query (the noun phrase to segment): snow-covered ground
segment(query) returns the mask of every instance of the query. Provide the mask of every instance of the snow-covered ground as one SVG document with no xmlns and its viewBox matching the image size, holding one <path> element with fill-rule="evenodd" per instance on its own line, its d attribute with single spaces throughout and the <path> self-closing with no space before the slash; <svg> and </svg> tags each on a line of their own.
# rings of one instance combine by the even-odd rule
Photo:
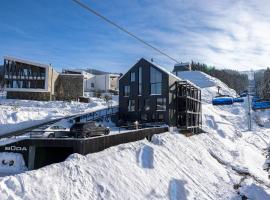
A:
<svg viewBox="0 0 270 200">
<path fill-rule="evenodd" d="M 258 125 L 262 126 L 263 127 L 270 128 L 270 110 L 256 110 L 258 111 L 254 112 L 254 118 Z"/>
<path fill-rule="evenodd" d="M 241 200 L 241 195 L 245 195 L 250 199 L 266 200 L 270 198 L 270 183 L 267 172 L 263 171 L 263 164 L 265 160 L 264 151 L 270 141 L 270 130 L 253 124 L 253 131 L 247 131 L 247 107 L 246 102 L 227 106 L 212 106 L 209 101 L 218 91 L 216 85 L 203 88 L 203 129 L 207 132 L 189 137 L 172 131 L 154 136 L 151 142 L 144 140 L 112 147 L 101 152 L 84 156 L 73 154 L 64 162 L 48 166 L 38 170 L 30 171 L 13 176 L 0 177 L 0 199 L 168 199 L 172 200 L 185 199 L 211 199 L 215 200 L 226 199 Z M 221 89 L 232 96 L 236 93 L 224 85 Z"/>
<path fill-rule="evenodd" d="M 59 118 L 67 116 L 91 111 L 104 108 L 108 106 L 104 100 L 96 98 L 91 98 L 93 102 L 89 103 L 72 102 L 54 101 L 42 101 L 20 100 L 4 99 L 0 99 L 0 135 L 8 133 L 14 131 L 19 130 L 48 121 Z M 113 105 L 117 105 L 117 101 L 112 101 Z"/>
</svg>

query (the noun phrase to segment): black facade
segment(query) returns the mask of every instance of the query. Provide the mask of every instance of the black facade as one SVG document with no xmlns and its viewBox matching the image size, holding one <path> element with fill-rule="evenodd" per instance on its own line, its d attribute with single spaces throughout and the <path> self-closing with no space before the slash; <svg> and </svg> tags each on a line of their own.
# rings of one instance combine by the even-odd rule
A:
<svg viewBox="0 0 270 200">
<path fill-rule="evenodd" d="M 176 84 L 181 81 L 178 77 L 149 61 L 142 58 L 125 74 L 119 79 L 119 117 L 121 121 L 128 123 L 137 121 L 141 123 L 158 122 L 164 123 L 171 126 L 180 126 L 180 119 L 185 118 L 188 122 L 187 116 L 181 111 L 184 109 L 179 107 L 179 101 L 187 101 L 184 97 L 179 95 L 179 85 Z M 193 99 L 197 98 L 196 100 L 200 105 L 200 90 L 193 86 L 192 87 L 196 94 Z M 199 105 L 192 111 L 200 114 L 200 107 Z M 192 128 L 200 124 L 194 124 L 201 121 L 192 120 Z M 187 106 L 187 102 L 186 104 L 182 104 L 182 106 Z M 182 117 L 178 116 L 182 113 Z"/>
</svg>

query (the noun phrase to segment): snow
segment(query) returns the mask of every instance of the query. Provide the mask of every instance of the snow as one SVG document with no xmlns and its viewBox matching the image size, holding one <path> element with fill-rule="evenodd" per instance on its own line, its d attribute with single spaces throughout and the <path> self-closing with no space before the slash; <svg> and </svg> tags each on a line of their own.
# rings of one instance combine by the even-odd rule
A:
<svg viewBox="0 0 270 200">
<path fill-rule="evenodd" d="M 201 88 L 208 88 L 213 87 L 217 88 L 218 85 L 221 88 L 220 91 L 221 94 L 226 95 L 235 96 L 236 94 L 236 92 L 232 89 L 231 89 L 224 83 L 218 79 L 215 78 L 203 72 L 199 71 L 181 71 L 183 72 L 178 72 L 178 77 L 182 79 L 191 81 L 192 82 L 196 85 L 197 85 Z M 212 92 L 212 91 L 207 89 L 205 92 L 209 93 L 215 96 L 217 94 L 213 93 Z"/>
<path fill-rule="evenodd" d="M 84 156 L 76 154 L 71 155 L 66 161 L 48 166 L 40 169 L 19 174 L 0 178 L 0 199 L 132 199 L 212 199 L 216 200 L 225 199 L 240 200 L 244 195 L 250 199 L 265 200 L 270 198 L 269 180 L 267 172 L 262 169 L 265 159 L 264 151 L 267 147 L 270 139 L 269 129 L 259 126 L 254 122 L 252 131 L 247 131 L 247 102 L 224 106 L 213 106 L 209 101 L 217 91 L 216 85 L 220 81 L 210 78 L 216 84 L 210 87 L 202 87 L 203 105 L 203 129 L 207 132 L 201 134 L 188 137 L 173 131 L 153 136 L 152 141 L 144 140 L 112 147 L 101 152 Z M 224 84 L 220 90 L 231 95 L 236 93 Z"/>
<path fill-rule="evenodd" d="M 55 119 L 61 118 L 66 116 L 88 112 L 93 111 L 99 109 L 106 108 L 108 105 L 104 100 L 96 98 L 91 98 L 91 103 L 82 103 L 73 101 L 69 102 L 59 101 L 44 101 L 22 100 L 0 99 L 0 135 L 8 133 L 13 131 L 20 130 L 25 128 L 43 123 Z M 112 105 L 116 105 L 119 104 L 115 101 L 112 101 Z"/>
<path fill-rule="evenodd" d="M 270 110 L 258 110 L 252 113 L 254 113 L 254 118 L 257 124 L 264 127 L 269 128 L 270 128 Z"/>
<path fill-rule="evenodd" d="M 23 160 L 22 154 L 18 153 L 13 153 L 3 152 L 5 153 L 0 153 L 0 176 L 4 174 L 9 174 L 20 173 L 26 171 L 27 169 L 25 165 L 24 158 Z M 11 167 L 11 161 L 14 161 L 14 163 Z"/>
</svg>

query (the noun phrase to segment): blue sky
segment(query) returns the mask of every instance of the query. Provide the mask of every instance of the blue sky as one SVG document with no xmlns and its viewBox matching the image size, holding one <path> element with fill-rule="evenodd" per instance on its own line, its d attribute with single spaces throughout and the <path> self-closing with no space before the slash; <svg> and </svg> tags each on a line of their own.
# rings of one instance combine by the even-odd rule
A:
<svg viewBox="0 0 270 200">
<path fill-rule="evenodd" d="M 241 70 L 257 69 L 270 66 L 270 0 L 224 0 L 220 1 L 212 0 L 168 0 L 164 1 L 156 0 L 113 0 L 109 1 L 87 0 L 81 0 L 106 16 L 150 43 L 160 48 L 176 59 L 183 62 L 193 60 L 216 66 Z M 158 63 L 171 70 L 174 63 L 162 56 L 83 9 L 70 0 L 12 0 L 0 2 L 0 57 L 11 56 L 43 63 L 51 63 L 59 71 L 65 67 L 79 68 L 90 67 L 113 72 L 124 72 L 136 62 L 140 57 L 153 58 Z"/>
</svg>

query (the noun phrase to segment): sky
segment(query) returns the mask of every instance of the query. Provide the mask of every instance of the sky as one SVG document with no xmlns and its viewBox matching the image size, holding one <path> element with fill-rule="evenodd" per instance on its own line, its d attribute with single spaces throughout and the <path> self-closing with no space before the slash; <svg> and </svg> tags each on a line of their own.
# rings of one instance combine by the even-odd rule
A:
<svg viewBox="0 0 270 200">
<path fill-rule="evenodd" d="M 108 1 L 94 0 L 80 0 L 133 33 L 181 62 L 190 62 L 191 60 L 213 66 L 238 70 L 262 69 L 270 66 L 270 0 L 168 0 L 164 1 L 156 0 L 112 0 Z M 0 2 L 0 60 L 5 56 L 10 56 L 52 65 L 59 71 L 63 68 L 93 68 L 113 72 L 124 72 L 133 65 L 142 57 L 153 60 L 171 71 L 175 62 L 156 52 L 92 14 L 80 7 L 71 0 L 5 0 Z"/>
</svg>

